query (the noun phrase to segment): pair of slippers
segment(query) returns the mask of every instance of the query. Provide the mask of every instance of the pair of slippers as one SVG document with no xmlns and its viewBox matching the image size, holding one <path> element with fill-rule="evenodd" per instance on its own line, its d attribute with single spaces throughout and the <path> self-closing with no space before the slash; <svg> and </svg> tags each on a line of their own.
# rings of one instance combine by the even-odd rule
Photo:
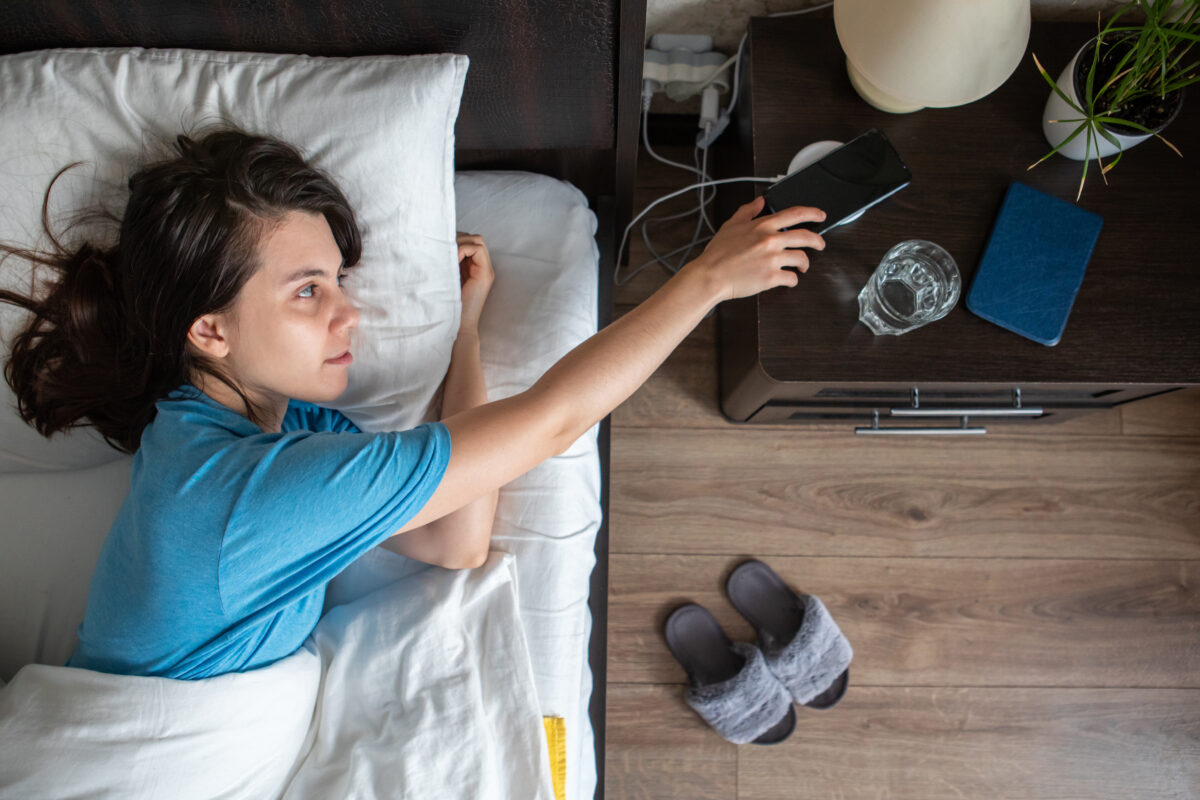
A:
<svg viewBox="0 0 1200 800">
<path fill-rule="evenodd" d="M 738 566 L 729 577 L 726 587 L 731 604 L 758 630 L 758 645 L 730 640 L 711 613 L 698 604 L 687 604 L 675 610 L 665 622 L 665 635 L 670 650 L 687 672 L 690 684 L 684 696 L 687 703 L 725 739 L 736 744 L 776 744 L 788 738 L 796 726 L 794 703 L 817 709 L 828 709 L 841 700 L 847 690 L 853 650 L 821 601 L 816 596 L 797 594 L 766 564 L 753 559 Z"/>
</svg>

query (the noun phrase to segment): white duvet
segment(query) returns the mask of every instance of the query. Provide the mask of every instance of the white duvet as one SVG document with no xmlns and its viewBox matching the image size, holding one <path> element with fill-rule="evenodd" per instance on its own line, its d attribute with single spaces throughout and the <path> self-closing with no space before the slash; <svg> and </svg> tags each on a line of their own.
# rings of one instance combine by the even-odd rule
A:
<svg viewBox="0 0 1200 800">
<path fill-rule="evenodd" d="M 427 567 L 328 611 L 301 651 L 264 669 L 192 682 L 111 675 L 64 667 L 27 665 L 0 692 L 0 797 L 245 798 L 553 798 L 544 730 L 517 604 L 514 557 L 494 551 L 484 567 L 464 572 Z"/>
</svg>

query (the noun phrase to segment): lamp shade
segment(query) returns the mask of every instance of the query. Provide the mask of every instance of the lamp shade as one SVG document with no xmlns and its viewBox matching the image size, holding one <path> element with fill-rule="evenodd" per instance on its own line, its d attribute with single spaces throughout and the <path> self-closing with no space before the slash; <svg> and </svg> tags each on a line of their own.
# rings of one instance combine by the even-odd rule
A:
<svg viewBox="0 0 1200 800">
<path fill-rule="evenodd" d="M 907 112 L 927 106 L 948 107 L 975 101 L 999 87 L 1012 73 L 1025 53 L 1030 27 L 1030 0 L 835 0 L 834 9 L 836 32 L 846 56 L 849 76 L 857 91 L 871 104 L 886 111 Z"/>
</svg>

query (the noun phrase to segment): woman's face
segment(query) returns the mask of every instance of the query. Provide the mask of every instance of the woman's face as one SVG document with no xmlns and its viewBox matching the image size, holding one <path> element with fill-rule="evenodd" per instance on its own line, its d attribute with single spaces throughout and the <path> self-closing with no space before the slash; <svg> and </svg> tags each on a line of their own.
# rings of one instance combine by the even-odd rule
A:
<svg viewBox="0 0 1200 800">
<path fill-rule="evenodd" d="M 351 331 L 361 318 L 339 285 L 342 257 L 324 215 L 291 210 L 269 231 L 259 247 L 260 269 L 246 282 L 228 314 L 229 324 L 226 338 L 229 350 L 224 362 L 237 381 L 252 398 L 275 406 L 289 398 L 313 402 L 329 402 L 342 395 L 347 385 Z"/>
</svg>

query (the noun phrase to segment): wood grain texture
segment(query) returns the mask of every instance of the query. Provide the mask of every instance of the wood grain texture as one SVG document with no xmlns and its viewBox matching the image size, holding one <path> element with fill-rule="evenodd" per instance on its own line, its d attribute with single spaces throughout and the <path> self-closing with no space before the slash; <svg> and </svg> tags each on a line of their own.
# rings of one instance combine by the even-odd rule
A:
<svg viewBox="0 0 1200 800">
<path fill-rule="evenodd" d="M 607 720 L 610 736 L 607 748 L 607 798 L 701 800 L 731 798 L 736 794 L 738 748 L 717 735 L 684 703 L 680 686 L 610 685 L 608 697 Z"/>
<path fill-rule="evenodd" d="M 1120 407 L 1122 432 L 1133 435 L 1153 435 L 1174 436 L 1200 434 L 1200 388 L 1191 388 L 1136 402 Z"/>
<path fill-rule="evenodd" d="M 1200 796 L 1200 690 L 1162 690 L 890 688 L 852 688 L 841 704 L 828 712 L 803 711 L 794 736 L 777 748 L 745 747 L 738 750 L 738 797 L 771 800 L 887 798 L 891 800 L 1060 800 L 1067 798 L 1122 800 L 1153 798 L 1183 800 Z"/>
<path fill-rule="evenodd" d="M 943 441 L 918 438 L 883 441 L 831 433 L 738 429 L 704 431 L 638 428 L 636 435 L 615 436 L 612 445 L 612 552 L 739 553 L 812 555 L 1136 558 L 1200 558 L 1200 439 L 1159 438 L 1150 446 L 1135 437 L 1051 436 Z"/>
<path fill-rule="evenodd" d="M 608 717 L 612 739 L 607 766 L 609 800 L 744 798 L 775 800 L 886 798 L 890 800 L 1061 799 L 1193 798 L 1200 795 L 1200 690 L 1031 688 L 853 687 L 841 704 L 826 713 L 799 708 L 797 729 L 791 738 L 777 747 L 732 746 L 714 733 L 682 702 L 683 686 L 610 684 Z"/>
<path fill-rule="evenodd" d="M 851 683 L 857 686 L 1032 686 L 1200 688 L 1200 562 L 1027 559 L 841 558 L 772 557 L 765 559 L 792 587 L 821 597 L 855 649 Z M 744 557 L 610 555 L 609 642 L 609 680 L 619 683 L 683 683 L 686 674 L 667 649 L 661 631 L 668 613 L 686 601 L 709 607 L 731 638 L 752 641 L 755 632 L 732 608 L 722 592 L 726 575 Z"/>
</svg>

